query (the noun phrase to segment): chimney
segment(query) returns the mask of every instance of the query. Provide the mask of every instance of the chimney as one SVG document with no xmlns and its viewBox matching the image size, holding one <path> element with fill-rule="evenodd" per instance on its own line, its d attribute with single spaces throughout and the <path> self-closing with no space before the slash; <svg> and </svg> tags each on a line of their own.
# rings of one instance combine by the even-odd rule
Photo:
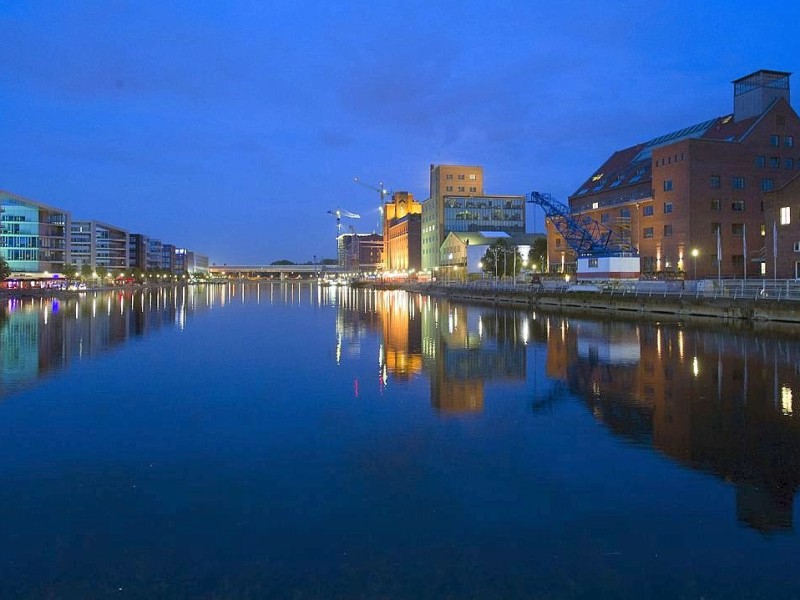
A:
<svg viewBox="0 0 800 600">
<path fill-rule="evenodd" d="M 765 70 L 760 70 L 734 81 L 734 121 L 740 121 L 752 117 L 761 115 L 777 98 L 784 98 L 788 104 L 790 100 L 789 79 L 791 73 L 785 72 Z"/>
</svg>

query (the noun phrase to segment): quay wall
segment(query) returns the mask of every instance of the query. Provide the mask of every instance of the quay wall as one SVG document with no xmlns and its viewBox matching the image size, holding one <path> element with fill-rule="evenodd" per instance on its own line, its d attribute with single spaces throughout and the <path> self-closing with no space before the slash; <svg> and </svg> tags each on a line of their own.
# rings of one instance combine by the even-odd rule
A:
<svg viewBox="0 0 800 600">
<path fill-rule="evenodd" d="M 718 319 L 765 323 L 770 322 L 800 324 L 800 301 L 788 300 L 720 298 L 671 295 L 661 296 L 585 292 L 496 290 L 489 288 L 477 288 L 429 285 L 418 286 L 403 286 L 403 289 L 440 296 L 463 302 L 499 305 L 522 308 L 613 316 L 624 316 L 645 315 L 658 318 L 691 319 Z"/>
</svg>

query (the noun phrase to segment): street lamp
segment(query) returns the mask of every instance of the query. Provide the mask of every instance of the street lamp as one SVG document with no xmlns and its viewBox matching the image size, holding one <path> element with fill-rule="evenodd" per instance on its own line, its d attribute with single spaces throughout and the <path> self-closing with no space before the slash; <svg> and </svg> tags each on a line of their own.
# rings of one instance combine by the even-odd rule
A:
<svg viewBox="0 0 800 600">
<path fill-rule="evenodd" d="M 697 263 L 697 257 L 699 253 L 698 249 L 696 248 L 695 248 L 691 250 L 691 254 L 693 259 L 694 278 L 696 281 L 697 277 L 697 273 L 696 269 Z"/>
</svg>

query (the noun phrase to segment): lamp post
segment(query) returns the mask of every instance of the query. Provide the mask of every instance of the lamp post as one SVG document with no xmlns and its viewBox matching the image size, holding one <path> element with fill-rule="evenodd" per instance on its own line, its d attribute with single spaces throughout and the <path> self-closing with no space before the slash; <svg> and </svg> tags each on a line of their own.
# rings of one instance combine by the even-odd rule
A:
<svg viewBox="0 0 800 600">
<path fill-rule="evenodd" d="M 693 260 L 694 280 L 697 280 L 697 272 L 696 268 L 697 264 L 697 257 L 699 253 L 698 248 L 693 248 L 695 249 L 692 249 L 691 253 Z"/>
</svg>

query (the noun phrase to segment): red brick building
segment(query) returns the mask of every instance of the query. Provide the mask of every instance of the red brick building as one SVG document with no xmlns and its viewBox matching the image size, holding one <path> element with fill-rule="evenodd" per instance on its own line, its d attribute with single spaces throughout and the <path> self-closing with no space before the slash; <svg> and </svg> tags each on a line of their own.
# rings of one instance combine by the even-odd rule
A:
<svg viewBox="0 0 800 600">
<path fill-rule="evenodd" d="M 789 103 L 789 73 L 763 70 L 734 81 L 734 113 L 696 124 L 616 152 L 591 175 L 568 200 L 572 213 L 587 214 L 613 231 L 615 237 L 639 252 L 642 274 L 684 275 L 688 278 L 761 276 L 767 267 L 766 228 L 764 194 L 789 182 L 800 170 L 800 119 Z M 548 256 L 552 271 L 574 268 L 575 258 L 562 238 L 548 221 Z"/>
<path fill-rule="evenodd" d="M 768 276 L 783 279 L 800 279 L 800 171 L 793 179 L 779 189 L 764 195 L 764 207 L 766 227 L 766 271 Z"/>
</svg>

